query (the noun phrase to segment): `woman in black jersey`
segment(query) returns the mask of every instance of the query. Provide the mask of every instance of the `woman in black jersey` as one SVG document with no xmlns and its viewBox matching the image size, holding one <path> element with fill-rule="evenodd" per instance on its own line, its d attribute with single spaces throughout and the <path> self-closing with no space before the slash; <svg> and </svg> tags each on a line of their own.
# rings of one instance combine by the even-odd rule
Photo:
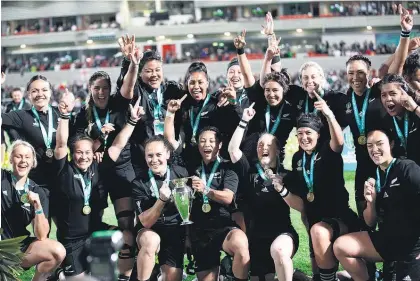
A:
<svg viewBox="0 0 420 281">
<path fill-rule="evenodd" d="M 114 140 L 125 124 L 126 114 L 129 105 L 129 101 L 118 95 L 110 95 L 111 91 L 111 80 L 108 74 L 102 71 L 97 71 L 89 78 L 89 91 L 90 93 L 86 107 L 81 110 L 76 117 L 73 130 L 73 134 L 79 134 L 84 133 L 94 140 L 94 150 L 97 161 L 100 163 L 104 154 L 112 144 Z M 106 189 L 109 191 L 111 200 L 112 200 L 119 227 L 123 232 L 125 241 L 125 245 L 134 245 L 134 238 L 132 233 L 134 210 L 131 197 L 131 187 L 127 184 L 120 185 L 117 183 L 124 182 L 128 183 L 133 181 L 135 177 L 135 173 L 131 161 L 130 148 L 129 143 L 120 153 L 118 158 L 113 165 L 113 169 L 107 169 L 101 176 Z M 133 264 L 134 252 L 126 246 L 120 252 L 119 269 L 122 275 L 129 276 Z"/>
<path fill-rule="evenodd" d="M 34 147 L 37 157 L 38 166 L 30 171 L 30 178 L 39 185 L 49 190 L 51 189 L 50 177 L 45 177 L 51 167 L 53 156 L 53 150 L 55 146 L 55 132 L 57 127 L 58 111 L 56 107 L 52 107 L 49 103 L 52 95 L 52 87 L 47 78 L 41 75 L 36 75 L 31 78 L 28 83 L 26 89 L 29 98 L 33 105 L 31 109 L 25 110 L 13 111 L 2 115 L 2 127 L 6 132 L 10 129 L 16 130 L 21 139 L 28 141 Z"/>
<path fill-rule="evenodd" d="M 175 122 L 175 128 L 177 126 L 175 119 L 174 113 L 181 109 L 182 117 L 182 124 L 185 135 L 185 149 L 183 152 L 183 157 L 189 171 L 193 171 L 200 160 L 200 156 L 197 149 L 197 142 L 198 132 L 203 128 L 207 126 L 213 126 L 218 128 L 222 134 L 222 139 L 228 141 L 234 130 L 235 123 L 239 122 L 239 116 L 236 110 L 239 106 L 238 103 L 219 108 L 216 96 L 209 93 L 209 80 L 206 66 L 201 62 L 193 62 L 190 66 L 185 77 L 184 83 L 189 92 L 190 96 L 182 104 L 182 109 L 180 106 L 169 109 L 166 115 L 165 126 L 173 127 Z M 175 129 L 169 131 L 165 129 L 166 133 L 165 136 L 177 149 L 180 145 L 176 139 Z M 236 92 L 231 88 L 223 89 L 221 94 L 231 99 L 236 100 Z M 227 154 L 226 148 L 221 151 L 226 152 L 221 154 Z M 176 100 L 168 102 L 172 105 Z"/>
<path fill-rule="evenodd" d="M 28 177 L 30 170 L 36 167 L 37 161 L 34 148 L 27 142 L 21 140 L 17 140 L 10 146 L 10 163 L 12 167 L 11 173 L 2 169 L 1 174 L 1 226 L 3 231 L 1 235 L 2 240 L 23 236 L 28 236 L 22 243 L 21 251 L 24 253 L 21 265 L 22 268 L 27 269 L 35 265 L 35 274 L 32 280 L 39 281 L 45 281 L 50 275 L 61 263 L 66 256 L 66 252 L 63 246 L 56 241 L 47 238 L 50 228 L 47 218 L 49 209 L 48 198 L 42 189 Z M 31 237 L 27 227 L 32 223 L 35 237 Z"/>
<path fill-rule="evenodd" d="M 367 225 L 375 229 L 378 225 L 378 230 L 370 232 L 357 232 L 341 236 L 334 244 L 335 255 L 343 266 L 350 274 L 355 281 L 369 280 L 365 261 L 382 262 L 396 261 L 396 276 L 386 276 L 384 280 L 420 280 L 420 262 L 418 258 L 420 251 L 420 219 L 419 215 L 420 209 L 420 167 L 411 160 L 394 158 L 391 151 L 393 141 L 388 131 L 375 130 L 368 133 L 367 138 L 367 149 L 372 160 L 377 166 L 376 179 L 370 178 L 365 182 L 364 193 L 367 204 L 363 214 Z"/>
<path fill-rule="evenodd" d="M 280 185 L 276 183 L 276 175 L 283 171 L 282 165 L 279 161 L 279 145 L 276 137 L 266 132 L 260 136 L 257 145 L 258 160 L 250 163 L 240 149 L 241 141 L 248 123 L 256 114 L 252 104 L 250 108 L 245 109 L 241 120 L 233 135 L 228 149 L 236 172 L 242 185 L 246 185 L 242 190 L 249 205 L 245 217 L 248 226 L 247 231 L 250 246 L 251 268 L 251 281 L 260 276 L 266 276 L 266 280 L 274 280 L 275 272 L 279 281 L 291 281 L 293 277 L 293 263 L 291 258 L 297 250 L 299 241 L 298 236 L 291 223 L 289 206 L 281 198 L 282 194 Z M 266 216 L 271 213 L 276 216 Z"/>
<path fill-rule="evenodd" d="M 319 268 L 320 281 L 335 280 L 338 266 L 336 262 L 332 248 L 333 242 L 341 235 L 348 232 L 359 230 L 357 215 L 350 209 L 348 201 L 348 193 L 344 185 L 343 170 L 343 161 L 341 154 L 344 140 L 342 131 L 334 115 L 324 100 L 315 92 L 318 100 L 315 104 L 315 108 L 325 116 L 328 122 L 330 134 L 330 141 L 325 143 L 319 143 L 320 134 L 322 123 L 319 117 L 313 113 L 301 115 L 298 119 L 297 126 L 297 133 L 299 145 L 301 150 L 295 153 L 292 160 L 292 171 L 284 179 L 284 185 L 292 192 L 287 195 L 285 189 L 281 192 L 286 195 L 284 199 L 288 205 L 306 215 L 316 261 Z"/>
<path fill-rule="evenodd" d="M 387 115 L 384 119 L 385 125 L 391 132 L 395 141 L 393 148 L 393 153 L 394 157 L 404 156 L 420 164 L 420 153 L 418 146 L 420 139 L 419 122 L 420 124 L 420 107 L 415 101 L 415 94 L 400 75 L 393 74 L 387 74 L 380 83 L 381 97 L 381 102 L 387 113 Z"/>
</svg>

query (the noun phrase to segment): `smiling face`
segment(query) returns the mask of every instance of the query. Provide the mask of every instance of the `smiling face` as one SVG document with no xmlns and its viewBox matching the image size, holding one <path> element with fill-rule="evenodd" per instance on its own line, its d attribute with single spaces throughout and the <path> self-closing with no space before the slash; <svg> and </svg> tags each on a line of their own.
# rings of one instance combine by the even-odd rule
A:
<svg viewBox="0 0 420 281">
<path fill-rule="evenodd" d="M 206 74 L 203 72 L 192 72 L 188 80 L 188 90 L 191 96 L 194 100 L 199 101 L 205 99 L 208 89 L 208 83 Z"/>
<path fill-rule="evenodd" d="M 402 93 L 401 88 L 401 86 L 397 83 L 388 83 L 381 86 L 381 101 L 383 106 L 386 110 L 389 115 L 392 116 L 396 116 L 400 114 L 404 111 L 404 107 L 401 105 L 401 101 L 400 101 Z"/>
<path fill-rule="evenodd" d="M 75 164 L 80 170 L 85 171 L 89 168 L 92 163 L 93 159 L 93 143 L 89 140 L 79 140 L 74 144 L 73 159 L 73 160 Z"/>
<path fill-rule="evenodd" d="M 39 79 L 34 81 L 30 84 L 30 85 L 28 89 L 28 95 L 31 101 L 31 102 L 37 110 L 45 110 L 48 106 L 51 96 L 51 91 L 49 82 Z"/>
<path fill-rule="evenodd" d="M 283 89 L 279 83 L 275 81 L 269 81 L 265 83 L 264 88 L 264 93 L 267 103 L 271 106 L 276 106 L 280 104 L 283 99 Z"/>
<path fill-rule="evenodd" d="M 29 147 L 25 145 L 19 145 L 14 148 L 14 149 L 12 153 L 10 161 L 12 166 L 13 174 L 17 177 L 21 178 L 27 176 L 34 165 L 34 155 L 30 147 Z"/>
<path fill-rule="evenodd" d="M 167 169 L 167 162 L 170 156 L 170 153 L 165 146 L 163 142 L 164 141 L 154 141 L 149 143 L 148 143 L 145 148 L 145 152 L 146 162 L 148 166 L 151 170 L 153 174 L 162 175 L 164 175 Z"/>
<path fill-rule="evenodd" d="M 20 103 L 23 98 L 23 94 L 20 90 L 16 90 L 11 93 L 11 97 L 14 103 L 16 104 Z"/>
<path fill-rule="evenodd" d="M 258 141 L 257 146 L 257 155 L 260 162 L 263 167 L 275 167 L 278 152 L 278 148 L 274 136 L 266 133 L 262 135 Z"/>
<path fill-rule="evenodd" d="M 140 74 L 142 81 L 147 85 L 154 89 L 158 89 L 160 86 L 163 80 L 163 73 L 162 62 L 161 62 L 157 60 L 149 60 L 144 66 Z"/>
<path fill-rule="evenodd" d="M 309 93 L 313 93 L 317 88 L 318 87 L 322 87 L 324 78 L 323 77 L 318 69 L 314 66 L 309 66 L 302 70 L 301 75 L 301 82 L 304 89 Z"/>
<path fill-rule="evenodd" d="M 369 72 L 367 64 L 363 61 L 359 60 L 354 60 L 356 61 L 351 61 L 347 66 L 347 79 L 350 86 L 355 92 L 359 93 L 363 93 L 367 86 L 368 78 L 368 74 Z"/>
<path fill-rule="evenodd" d="M 391 145 L 388 138 L 384 132 L 377 130 L 369 133 L 367 140 L 367 147 L 369 155 L 372 160 L 375 164 L 379 166 L 385 163 L 389 163 L 392 159 L 391 150 Z"/>
<path fill-rule="evenodd" d="M 199 151 L 203 160 L 207 163 L 215 160 L 216 159 L 220 149 L 221 149 L 222 144 L 216 137 L 216 133 L 213 131 L 204 131 L 199 135 L 198 144 Z"/>
<path fill-rule="evenodd" d="M 310 152 L 315 150 L 318 141 L 319 135 L 320 134 L 311 128 L 307 127 L 302 127 L 297 129 L 297 135 L 299 146 L 306 152 Z"/>
<path fill-rule="evenodd" d="M 110 86 L 107 79 L 103 78 L 97 78 L 90 86 L 90 91 L 92 95 L 95 106 L 96 106 L 101 109 L 105 109 L 107 107 L 110 95 L 110 90 L 111 92 Z"/>
<path fill-rule="evenodd" d="M 244 77 L 242 73 L 239 65 L 233 65 L 228 69 L 227 78 L 230 83 L 236 90 L 242 88 L 244 85 Z"/>
</svg>

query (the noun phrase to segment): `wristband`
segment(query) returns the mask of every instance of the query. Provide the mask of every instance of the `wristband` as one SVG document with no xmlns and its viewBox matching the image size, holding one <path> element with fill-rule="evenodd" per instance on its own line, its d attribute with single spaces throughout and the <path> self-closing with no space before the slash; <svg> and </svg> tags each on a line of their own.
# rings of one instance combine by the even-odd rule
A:
<svg viewBox="0 0 420 281">
<path fill-rule="evenodd" d="M 43 209 L 42 208 L 38 210 L 35 210 L 35 215 L 38 215 L 43 214 Z"/>
<path fill-rule="evenodd" d="M 411 31 L 406 31 L 402 30 L 401 33 L 401 37 L 406 38 L 410 37 L 410 35 Z"/>
<path fill-rule="evenodd" d="M 159 199 L 160 200 L 165 203 L 169 200 L 163 200 L 160 196 Z"/>
<path fill-rule="evenodd" d="M 65 114 L 61 113 L 59 115 L 60 119 L 62 119 L 69 120 L 71 116 L 71 114 L 69 113 Z"/>
<path fill-rule="evenodd" d="M 280 55 L 275 55 L 272 60 L 271 63 L 272 65 L 277 63 L 280 62 L 281 58 L 280 59 Z"/>
<path fill-rule="evenodd" d="M 242 119 L 239 121 L 242 122 L 246 124 L 250 123 L 248 122 L 250 121 L 246 121 Z"/>
<path fill-rule="evenodd" d="M 133 126 L 136 126 L 137 122 L 138 121 L 135 121 L 130 117 L 128 121 L 126 122 L 129 124 Z"/>
<path fill-rule="evenodd" d="M 244 48 L 240 48 L 238 49 L 237 50 L 237 54 L 240 55 L 244 54 L 245 52 Z"/>
<path fill-rule="evenodd" d="M 238 127 L 243 129 L 247 129 L 245 128 L 247 127 L 241 124 L 239 124 Z"/>
<path fill-rule="evenodd" d="M 170 117 L 174 116 L 174 113 L 167 111 L 166 112 L 166 117 Z"/>
<path fill-rule="evenodd" d="M 419 105 L 417 105 L 413 111 L 414 112 L 418 109 Z"/>
<path fill-rule="evenodd" d="M 282 198 L 286 198 L 284 197 L 288 196 L 289 192 L 286 188 L 286 187 L 283 186 L 283 187 L 279 193 Z"/>
<path fill-rule="evenodd" d="M 232 98 L 229 98 L 228 100 L 231 104 L 236 105 L 236 100 Z"/>
</svg>

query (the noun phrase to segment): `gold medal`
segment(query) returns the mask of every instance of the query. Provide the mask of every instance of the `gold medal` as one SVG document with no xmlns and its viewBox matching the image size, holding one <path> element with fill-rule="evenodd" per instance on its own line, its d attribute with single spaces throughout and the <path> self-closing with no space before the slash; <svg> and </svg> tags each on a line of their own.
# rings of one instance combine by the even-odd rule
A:
<svg viewBox="0 0 420 281">
<path fill-rule="evenodd" d="M 202 211 L 205 213 L 209 213 L 211 211 L 211 207 L 209 203 L 204 203 L 202 206 Z"/>
<path fill-rule="evenodd" d="M 48 158 L 52 158 L 54 154 L 53 155 L 53 150 L 50 148 L 48 148 L 45 153 Z"/>
<path fill-rule="evenodd" d="M 365 135 L 360 135 L 358 138 L 358 143 L 361 145 L 365 145 L 366 143 L 366 139 Z"/>
<path fill-rule="evenodd" d="M 89 215 L 91 212 L 91 207 L 88 205 L 87 205 L 83 207 L 82 211 L 84 215 Z"/>
<path fill-rule="evenodd" d="M 20 197 L 21 202 L 25 204 L 28 203 L 29 203 L 29 197 L 28 193 L 24 192 L 26 193 L 23 193 Z"/>
<path fill-rule="evenodd" d="M 307 199 L 309 202 L 313 202 L 315 198 L 314 195 L 314 193 L 313 192 L 309 192 L 307 195 Z"/>
</svg>

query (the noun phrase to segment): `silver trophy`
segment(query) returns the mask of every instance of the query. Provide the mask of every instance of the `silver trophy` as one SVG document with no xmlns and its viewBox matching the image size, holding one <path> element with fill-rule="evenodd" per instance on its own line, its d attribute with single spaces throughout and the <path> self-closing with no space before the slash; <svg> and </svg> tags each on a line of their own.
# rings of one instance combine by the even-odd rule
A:
<svg viewBox="0 0 420 281">
<path fill-rule="evenodd" d="M 194 223 L 189 219 L 190 215 L 193 198 L 193 193 L 192 189 L 188 186 L 186 184 L 189 178 L 178 178 L 180 179 L 175 179 L 171 181 L 175 186 L 172 192 L 173 200 L 178 211 L 183 221 L 182 221 L 181 225 L 188 225 Z"/>
</svg>

